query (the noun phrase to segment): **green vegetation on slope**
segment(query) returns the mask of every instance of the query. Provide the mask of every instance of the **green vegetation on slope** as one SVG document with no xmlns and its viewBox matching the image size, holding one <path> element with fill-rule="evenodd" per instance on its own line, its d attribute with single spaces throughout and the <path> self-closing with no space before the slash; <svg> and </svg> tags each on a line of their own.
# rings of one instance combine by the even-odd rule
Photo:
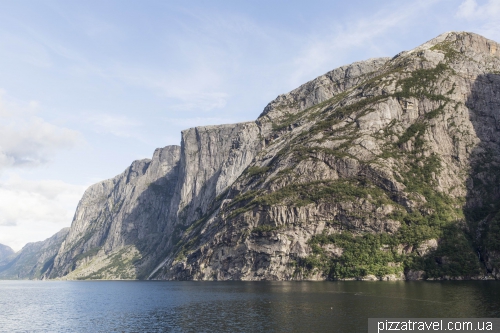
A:
<svg viewBox="0 0 500 333">
<path fill-rule="evenodd" d="M 311 256 L 297 259 L 296 270 L 306 275 L 317 270 L 333 279 L 356 278 L 371 274 L 380 277 L 389 274 L 400 274 L 409 270 L 423 270 L 429 278 L 473 276 L 481 273 L 481 266 L 476 253 L 477 245 L 468 227 L 464 213 L 464 198 L 454 198 L 438 190 L 437 180 L 442 168 L 441 158 L 432 152 L 426 139 L 436 119 L 455 103 L 455 110 L 459 104 L 450 98 L 456 88 L 454 84 L 445 94 L 441 93 L 443 83 L 456 73 L 447 65 L 442 63 L 435 67 L 407 72 L 401 66 L 386 70 L 386 74 L 400 76 L 399 80 L 395 79 L 397 92 L 391 95 L 380 93 L 375 81 L 383 79 L 383 75 L 369 80 L 354 88 L 308 109 L 295 113 L 288 113 L 272 126 L 276 136 L 287 135 L 284 131 L 308 122 L 315 122 L 300 134 L 294 134 L 267 165 L 248 167 L 241 179 L 251 189 L 235 195 L 222 212 L 227 219 L 234 219 L 251 210 L 268 210 L 270 206 L 301 207 L 326 203 L 339 206 L 344 203 L 359 203 L 362 199 L 376 206 L 391 206 L 390 212 L 385 219 L 399 222 L 400 228 L 392 233 L 383 232 L 377 234 L 362 232 L 342 221 L 329 221 L 341 227 L 342 233 L 325 233 L 311 237 L 309 244 L 313 250 Z M 401 103 L 410 98 L 434 106 L 404 130 L 397 133 L 393 130 L 406 125 L 394 120 L 381 132 L 372 135 L 386 141 L 383 152 L 370 161 L 362 161 L 348 152 L 359 135 L 356 122 L 389 98 L 395 98 Z M 361 173 L 355 177 L 309 181 L 299 180 L 296 171 L 301 162 L 327 160 L 332 165 L 339 161 L 353 160 L 360 165 L 360 170 L 373 170 L 375 164 L 381 165 L 390 158 L 394 179 L 405 187 L 404 192 L 389 192 L 386 185 Z M 279 233 L 288 227 L 271 224 L 260 225 L 244 232 L 252 233 L 254 237 L 265 237 L 269 232 Z M 500 223 L 496 219 L 484 233 L 484 243 L 496 250 Z M 178 260 L 193 250 L 192 242 L 180 245 Z M 367 216 L 361 212 L 349 211 L 342 214 L 363 220 Z M 431 240 L 438 248 L 420 249 L 423 243 Z M 327 249 L 332 246 L 342 251 L 334 255 Z M 202 219 L 194 223 L 196 227 L 207 220 Z M 372 89 L 379 92 L 373 94 L 365 89 Z M 448 50 L 447 58 L 452 57 L 452 52 Z M 276 172 L 286 164 L 286 169 Z"/>
<path fill-rule="evenodd" d="M 463 202 L 437 190 L 436 178 L 441 170 L 441 162 L 438 156 L 427 151 L 425 136 L 430 121 L 440 115 L 451 99 L 439 93 L 438 81 L 454 73 L 446 64 L 441 63 L 434 68 L 417 70 L 397 82 L 396 86 L 401 88 L 393 96 L 399 99 L 413 98 L 438 102 L 438 106 L 409 126 L 394 144 L 388 144 L 380 158 L 393 157 L 399 166 L 395 178 L 406 187 L 407 199 L 414 201 L 418 207 L 414 209 L 404 209 L 391 199 L 391 195 L 370 182 L 364 183 L 358 180 L 346 179 L 335 181 L 321 181 L 304 184 L 291 184 L 269 193 L 253 193 L 250 203 L 262 206 L 283 205 L 300 206 L 325 201 L 338 202 L 370 197 L 375 205 L 390 204 L 397 208 L 387 218 L 401 222 L 399 230 L 394 234 L 353 234 L 349 231 L 337 234 L 315 236 L 309 240 L 314 254 L 298 261 L 297 270 L 319 270 L 331 278 L 352 278 L 372 274 L 378 276 L 397 274 L 409 269 L 424 270 L 428 277 L 443 277 L 472 276 L 480 273 L 480 266 L 473 244 L 473 240 L 461 222 L 465 218 L 462 210 Z M 323 120 L 318 120 L 304 136 L 311 137 L 319 133 L 338 135 L 339 129 L 330 130 L 348 116 L 355 119 L 371 111 L 370 106 L 391 96 L 380 95 L 362 99 L 350 105 L 342 106 L 340 100 L 316 113 L 316 117 L 326 115 Z M 340 159 L 348 157 L 355 158 L 345 152 L 356 136 L 351 134 L 344 143 L 333 149 L 305 145 L 308 141 L 301 138 L 302 142 L 288 149 L 288 153 L 297 156 L 296 161 L 315 158 L 320 154 L 330 155 Z M 438 248 L 423 258 L 414 250 L 423 242 L 430 239 L 440 239 Z M 344 250 L 339 258 L 326 254 L 322 247 L 330 243 Z M 391 134 L 393 122 L 387 127 L 385 135 Z M 403 146 L 411 140 L 410 150 Z M 409 248 L 408 253 L 401 251 L 401 247 Z M 446 94 L 454 93 L 454 85 Z M 247 209 L 254 206 L 246 204 Z"/>
</svg>

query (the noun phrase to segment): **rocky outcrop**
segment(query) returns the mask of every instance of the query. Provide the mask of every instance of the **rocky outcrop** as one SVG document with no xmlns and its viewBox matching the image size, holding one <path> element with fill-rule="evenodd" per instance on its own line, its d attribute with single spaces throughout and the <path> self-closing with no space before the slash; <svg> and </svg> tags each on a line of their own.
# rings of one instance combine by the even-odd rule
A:
<svg viewBox="0 0 500 333">
<path fill-rule="evenodd" d="M 69 228 L 64 228 L 53 236 L 43 241 L 33 243 L 29 243 L 23 247 L 20 251 L 14 254 L 13 251 L 8 260 L 0 263 L 0 279 L 39 279 L 52 267 L 55 256 L 62 243 L 69 231 Z"/>
<path fill-rule="evenodd" d="M 442 35 L 412 50 L 399 53 L 396 57 L 372 59 L 333 70 L 272 101 L 255 122 L 193 128 L 182 132 L 181 147 L 171 146 L 156 151 L 152 160 L 137 161 L 121 175 L 90 187 L 80 202 L 70 231 L 54 259 L 54 266 L 43 276 L 54 278 L 138 278 L 188 280 L 222 280 L 427 279 L 466 279 L 489 275 L 500 279 L 500 200 L 500 135 L 500 51 L 497 43 L 472 33 L 452 32 Z"/>
</svg>

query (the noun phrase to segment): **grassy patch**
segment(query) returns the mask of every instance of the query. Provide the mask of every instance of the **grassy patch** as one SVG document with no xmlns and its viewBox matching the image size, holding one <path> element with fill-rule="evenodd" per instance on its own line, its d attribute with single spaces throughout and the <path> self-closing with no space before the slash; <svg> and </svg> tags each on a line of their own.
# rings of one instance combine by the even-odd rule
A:
<svg viewBox="0 0 500 333">
<path fill-rule="evenodd" d="M 312 158 L 316 158 L 318 154 L 322 154 L 327 155 L 334 156 L 338 158 L 353 157 L 344 151 L 344 149 L 351 145 L 351 141 L 345 142 L 339 146 L 334 149 L 327 148 L 323 147 L 313 147 L 301 146 L 299 145 L 294 147 L 292 151 L 297 161 L 306 160 Z"/>
<path fill-rule="evenodd" d="M 466 233 L 455 224 L 445 226 L 442 231 L 441 240 L 437 250 L 428 256 L 420 257 L 414 255 L 407 258 L 406 265 L 414 269 L 425 271 L 428 277 L 435 278 L 446 276 L 452 277 L 467 276 L 473 276 L 481 273 L 479 260 L 472 245 L 472 242 Z"/>
<path fill-rule="evenodd" d="M 395 251 L 391 246 L 393 242 L 391 235 L 383 234 L 366 234 L 362 236 L 355 236 L 349 232 L 344 232 L 340 234 L 333 234 L 329 235 L 323 234 L 311 238 L 309 244 L 313 249 L 313 255 L 299 261 L 298 265 L 308 269 L 318 268 L 332 279 L 355 278 L 361 277 L 371 274 L 379 277 L 389 274 L 397 274 L 402 272 L 403 268 L 401 264 L 404 258 Z M 327 256 L 321 245 L 332 244 L 343 249 L 342 257 L 338 258 Z"/>
<path fill-rule="evenodd" d="M 430 69 L 421 69 L 413 71 L 410 77 L 398 81 L 398 85 L 401 89 L 401 91 L 395 93 L 395 97 L 400 98 L 408 98 L 412 97 L 419 98 L 426 98 L 433 101 L 449 101 L 449 98 L 439 94 L 436 95 L 432 90 L 435 90 L 438 79 L 447 72 L 452 70 L 445 64 L 441 63 L 434 68 Z"/>
<path fill-rule="evenodd" d="M 431 50 L 438 50 L 444 53 L 446 61 L 454 61 L 462 57 L 461 53 L 455 50 L 453 46 L 452 42 L 442 42 L 438 44 L 437 44 L 432 47 L 431 46 Z"/>
<path fill-rule="evenodd" d="M 251 230 L 252 233 L 258 234 L 262 237 L 263 233 L 275 231 L 281 229 L 281 226 L 263 225 L 259 225 Z"/>
<path fill-rule="evenodd" d="M 429 120 L 435 118 L 440 115 L 443 114 L 444 110 L 444 108 L 447 104 L 449 102 L 445 102 L 442 104 L 437 108 L 425 114 L 425 119 Z"/>
<path fill-rule="evenodd" d="M 279 204 L 285 204 L 298 207 L 313 203 L 317 204 L 323 202 L 334 202 L 353 201 L 362 198 L 369 199 L 379 205 L 392 202 L 384 191 L 363 177 L 357 178 L 324 181 L 317 181 L 301 184 L 293 184 L 283 187 L 276 191 L 258 196 L 252 202 L 264 206 L 271 206 Z"/>
<path fill-rule="evenodd" d="M 339 107 L 334 105 L 332 105 L 324 109 L 322 113 L 329 115 L 323 120 L 317 121 L 315 125 L 310 128 L 309 135 L 313 136 L 314 134 L 329 130 L 335 125 L 346 118 L 348 116 L 355 115 L 355 113 L 361 111 L 368 106 L 376 103 L 388 98 L 388 96 L 382 95 L 371 97 L 362 99 L 352 104 Z"/>
<path fill-rule="evenodd" d="M 73 260 L 75 263 L 80 260 L 86 258 L 95 256 L 101 249 L 103 247 L 94 247 L 88 251 L 80 254 L 74 257 Z"/>
<path fill-rule="evenodd" d="M 419 148 L 423 146 L 424 141 L 423 143 L 422 137 L 427 127 L 427 124 L 420 122 L 416 122 L 408 127 L 407 129 L 399 139 L 397 143 L 399 145 L 401 145 L 413 138 L 415 138 L 415 147 Z"/>
<path fill-rule="evenodd" d="M 268 167 L 251 166 L 247 168 L 245 172 L 247 176 L 251 177 L 258 176 L 265 174 L 270 168 Z"/>
<path fill-rule="evenodd" d="M 300 112 L 294 113 L 288 113 L 281 119 L 280 123 L 276 124 L 277 123 L 272 123 L 272 127 L 273 131 L 280 131 L 284 130 L 288 128 L 299 120 L 308 110 L 305 110 Z"/>
</svg>

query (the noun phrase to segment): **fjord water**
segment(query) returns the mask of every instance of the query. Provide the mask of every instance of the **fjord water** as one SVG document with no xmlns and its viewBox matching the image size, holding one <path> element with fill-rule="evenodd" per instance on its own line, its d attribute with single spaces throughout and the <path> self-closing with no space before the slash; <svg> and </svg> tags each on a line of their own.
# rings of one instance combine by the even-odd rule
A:
<svg viewBox="0 0 500 333">
<path fill-rule="evenodd" d="M 341 282 L 152 282 L 124 281 L 0 281 L 0 332 L 366 332 L 368 317 L 444 317 L 448 318 L 467 317 L 500 317 L 500 283 L 493 281 L 404 282 L 359 282 L 355 281 Z"/>
</svg>

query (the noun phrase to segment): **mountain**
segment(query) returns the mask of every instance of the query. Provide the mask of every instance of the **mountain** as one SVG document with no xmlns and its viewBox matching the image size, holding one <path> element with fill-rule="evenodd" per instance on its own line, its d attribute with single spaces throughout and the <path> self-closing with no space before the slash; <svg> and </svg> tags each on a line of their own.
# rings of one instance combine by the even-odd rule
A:
<svg viewBox="0 0 500 333">
<path fill-rule="evenodd" d="M 74 219 L 68 235 L 59 250 L 54 260 L 54 266 L 45 276 L 51 278 L 64 276 L 70 279 L 129 279 L 144 278 L 154 268 L 154 264 L 165 256 L 166 244 L 168 237 L 166 230 L 170 213 L 169 203 L 174 195 L 175 185 L 178 181 L 180 146 L 169 146 L 155 151 L 153 158 L 136 161 L 124 172 L 114 178 L 96 184 L 87 189 L 77 207 Z"/>
<path fill-rule="evenodd" d="M 6 246 L 7 245 L 0 244 L 0 266 L 1 264 L 1 263 L 7 260 L 15 253 L 10 247 Z"/>
<path fill-rule="evenodd" d="M 70 230 L 50 265 L 42 274 L 42 278 L 86 279 L 250 280 L 399 279 L 455 279 L 500 278 L 500 48 L 498 43 L 472 33 L 449 31 L 412 50 L 399 53 L 396 57 L 371 59 L 335 69 L 271 101 L 256 121 L 229 125 L 196 127 L 183 131 L 181 145 L 157 149 L 151 160 L 136 161 L 121 175 L 91 186 L 80 201 Z"/>
<path fill-rule="evenodd" d="M 0 279 L 40 279 L 44 273 L 52 267 L 54 258 L 63 241 L 68 234 L 69 228 L 64 228 L 53 236 L 43 241 L 33 243 L 29 243 L 22 248 L 19 252 L 11 255 L 8 260 L 3 262 L 0 259 Z"/>
</svg>

